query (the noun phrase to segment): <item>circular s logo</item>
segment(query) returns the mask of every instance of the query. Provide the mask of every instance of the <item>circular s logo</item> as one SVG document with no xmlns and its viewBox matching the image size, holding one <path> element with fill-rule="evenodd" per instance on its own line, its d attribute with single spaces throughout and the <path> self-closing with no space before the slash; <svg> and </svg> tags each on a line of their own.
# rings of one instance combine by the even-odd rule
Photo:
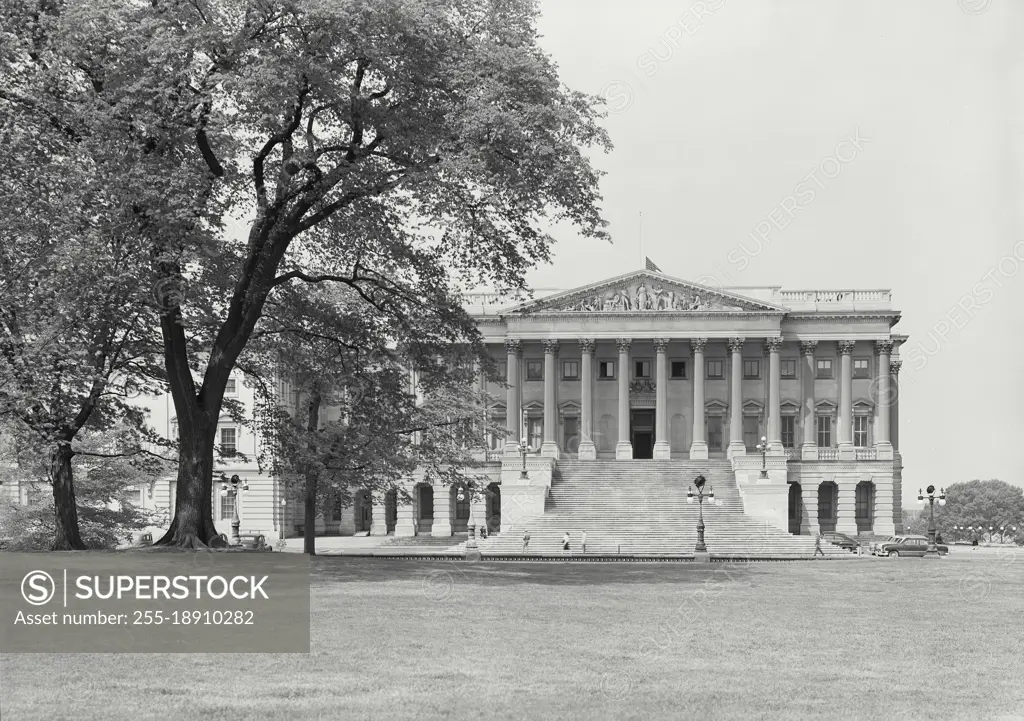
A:
<svg viewBox="0 0 1024 721">
<path fill-rule="evenodd" d="M 21 591 L 24 599 L 30 604 L 37 606 L 45 605 L 51 600 L 55 592 L 55 583 L 52 577 L 46 571 L 36 570 L 28 573 L 23 579 L 21 586 Z"/>
</svg>

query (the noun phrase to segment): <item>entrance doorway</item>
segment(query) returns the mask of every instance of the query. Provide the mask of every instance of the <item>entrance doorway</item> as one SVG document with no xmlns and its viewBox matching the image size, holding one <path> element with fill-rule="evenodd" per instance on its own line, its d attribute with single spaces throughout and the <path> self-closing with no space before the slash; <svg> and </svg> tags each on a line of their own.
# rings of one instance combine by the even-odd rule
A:
<svg viewBox="0 0 1024 721">
<path fill-rule="evenodd" d="M 364 532 L 369 533 L 372 525 L 372 515 L 373 509 L 372 502 L 372 498 L 368 490 L 359 490 L 355 497 L 355 533 L 362 533 Z"/>
<path fill-rule="evenodd" d="M 654 410 L 632 410 L 631 415 L 631 439 L 634 459 L 652 459 L 655 440 L 654 423 Z"/>
<path fill-rule="evenodd" d="M 789 484 L 789 502 L 788 506 L 789 526 L 789 533 L 796 535 L 800 535 L 803 515 L 802 488 L 799 483 L 794 482 Z"/>
</svg>

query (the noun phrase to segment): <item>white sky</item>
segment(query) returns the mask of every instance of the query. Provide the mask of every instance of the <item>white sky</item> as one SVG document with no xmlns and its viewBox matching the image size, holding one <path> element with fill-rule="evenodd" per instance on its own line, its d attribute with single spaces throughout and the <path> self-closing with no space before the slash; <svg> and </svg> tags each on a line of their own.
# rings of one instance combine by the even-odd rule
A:
<svg viewBox="0 0 1024 721">
<path fill-rule="evenodd" d="M 531 275 L 534 287 L 574 287 L 641 267 L 637 214 L 643 212 L 644 251 L 670 276 L 728 285 L 781 285 L 785 288 L 890 288 L 903 319 L 892 331 L 912 336 L 903 353 L 900 444 L 904 457 L 904 498 L 916 497 L 918 487 L 993 476 L 1024 486 L 1021 358 L 1024 298 L 1024 141 L 1024 4 L 1005 0 L 786 0 L 711 0 L 695 3 L 659 0 L 543 0 L 542 43 L 559 64 L 563 80 L 573 88 L 607 96 L 612 112 L 605 123 L 617 148 L 596 161 L 604 171 L 604 207 L 615 245 L 581 240 L 569 228 L 559 231 L 554 263 Z M 803 202 L 791 220 L 778 207 L 802 183 L 816 191 L 813 201 Z M 770 216 L 786 227 L 772 230 L 760 251 L 748 235 Z M 849 162 L 826 161 L 859 129 L 861 151 L 846 144 L 837 152 Z M 955 307 L 962 301 L 973 317 Z"/>
</svg>

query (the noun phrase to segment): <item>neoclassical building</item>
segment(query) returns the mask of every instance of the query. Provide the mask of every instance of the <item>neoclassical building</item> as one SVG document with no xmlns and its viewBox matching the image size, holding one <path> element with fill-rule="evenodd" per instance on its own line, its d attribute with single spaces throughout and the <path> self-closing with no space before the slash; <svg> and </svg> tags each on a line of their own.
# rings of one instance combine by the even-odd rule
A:
<svg viewBox="0 0 1024 721">
<path fill-rule="evenodd" d="M 355 493 L 356 503 L 317 521 L 318 533 L 449 537 L 486 522 L 491 534 L 518 527 L 546 513 L 560 466 L 613 463 L 623 486 L 641 490 L 651 462 L 687 473 L 686 462 L 712 462 L 729 477 L 717 480 L 738 491 L 743 513 L 791 534 L 813 534 L 819 530 L 890 535 L 901 526 L 901 457 L 899 451 L 899 347 L 907 338 L 891 333 L 901 314 L 892 308 L 889 290 L 783 290 L 777 287 L 712 288 L 651 271 L 637 271 L 572 290 L 539 292 L 526 302 L 492 293 L 469 294 L 465 300 L 503 377 L 500 382 L 479 381 L 493 401 L 486 411 L 507 433 L 489 438 L 489 447 L 478 450 L 489 493 L 473 501 L 458 488 L 432 487 L 418 478 L 404 479 L 414 503 L 399 505 L 396 494 Z M 250 489 L 237 500 L 214 491 L 215 522 L 227 534 L 237 504 L 243 531 L 259 531 L 273 538 L 301 535 L 303 508 L 284 480 L 266 475 L 251 461 L 225 462 L 217 471 L 246 478 Z M 225 415 L 217 434 L 221 447 L 235 447 L 251 460 L 259 451 L 259 439 Z M 175 493 L 173 477 L 139 492 L 138 503 L 159 509 L 173 508 Z M 168 397 L 151 403 L 151 416 L 158 431 L 173 437 L 175 423 Z M 230 382 L 228 395 L 250 404 L 252 392 L 240 377 Z M 764 475 L 758 443 L 767 438 Z M 526 439 L 528 454 L 520 454 L 520 439 Z M 289 384 L 282 380 L 281 393 L 289 398 Z M 692 479 L 680 477 L 679 494 Z"/>
<path fill-rule="evenodd" d="M 815 533 L 818 529 L 891 535 L 901 524 L 901 459 L 898 449 L 898 348 L 907 338 L 891 333 L 901 314 L 892 308 L 889 290 L 783 290 L 778 287 L 711 288 L 650 271 L 638 271 L 573 290 L 552 292 L 529 302 L 513 303 L 493 293 L 470 296 L 470 307 L 505 379 L 505 385 L 491 384 L 488 391 L 500 400 L 489 411 L 493 419 L 504 419 L 508 437 L 492 439 L 488 456 L 501 492 L 501 522 L 542 514 L 553 471 L 561 459 L 616 459 L 627 469 L 631 460 L 729 459 L 746 513 L 793 533 Z M 437 516 L 463 519 L 467 511 L 452 512 L 453 498 L 434 505 L 434 530 L 448 534 L 448 523 L 438 524 Z M 520 437 L 530 445 L 530 480 L 521 479 Z M 418 518 L 402 522 L 405 509 L 398 509 L 398 533 L 419 531 Z M 755 446 L 767 437 L 766 478 L 761 478 L 762 456 Z"/>
</svg>

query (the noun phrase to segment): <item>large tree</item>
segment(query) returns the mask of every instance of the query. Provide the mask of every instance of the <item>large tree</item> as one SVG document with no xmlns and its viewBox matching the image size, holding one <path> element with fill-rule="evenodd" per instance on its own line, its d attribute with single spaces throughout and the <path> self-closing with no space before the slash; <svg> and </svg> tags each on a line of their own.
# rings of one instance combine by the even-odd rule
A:
<svg viewBox="0 0 1024 721">
<path fill-rule="evenodd" d="M 987 535 L 990 526 L 998 536 L 1000 528 L 1017 526 L 1019 538 L 1024 536 L 1024 489 L 999 480 L 976 480 L 954 483 L 945 488 L 946 502 L 944 506 L 936 502 L 934 510 L 937 531 L 948 541 L 955 537 L 966 538 L 963 533 L 954 533 L 954 527 L 984 528 L 984 532 L 969 534 L 970 537 Z M 931 513 L 927 503 L 908 529 L 916 533 L 926 533 Z M 1005 533 L 1000 537 L 1008 537 L 1010 533 Z"/>
<path fill-rule="evenodd" d="M 212 472 L 216 426 L 228 377 L 260 322 L 268 301 L 282 286 L 329 281 L 350 286 L 386 313 L 403 291 L 393 283 L 396 275 L 417 276 L 422 258 L 449 273 L 442 281 L 524 288 L 524 271 L 549 257 L 548 225 L 565 220 L 585 236 L 604 237 L 596 173 L 584 152 L 588 146 L 609 147 L 595 98 L 564 88 L 552 61 L 537 47 L 536 0 L 212 0 L 133 3 L 80 1 L 32 6 L 18 23 L 34 43 L 33 53 L 62 68 L 73 90 L 55 98 L 53 116 L 91 119 L 94 113 L 136 145 L 130 161 L 160 169 L 152 187 L 142 185 L 132 209 L 152 247 L 152 283 L 171 299 L 161 316 L 165 366 L 179 424 L 180 454 L 175 518 L 161 542 L 186 547 L 204 546 L 217 538 L 211 515 Z M 213 203 L 224 203 L 245 228 L 241 236 L 219 230 L 208 218 Z M 370 241 L 362 254 L 345 253 L 359 236 Z"/>
</svg>

